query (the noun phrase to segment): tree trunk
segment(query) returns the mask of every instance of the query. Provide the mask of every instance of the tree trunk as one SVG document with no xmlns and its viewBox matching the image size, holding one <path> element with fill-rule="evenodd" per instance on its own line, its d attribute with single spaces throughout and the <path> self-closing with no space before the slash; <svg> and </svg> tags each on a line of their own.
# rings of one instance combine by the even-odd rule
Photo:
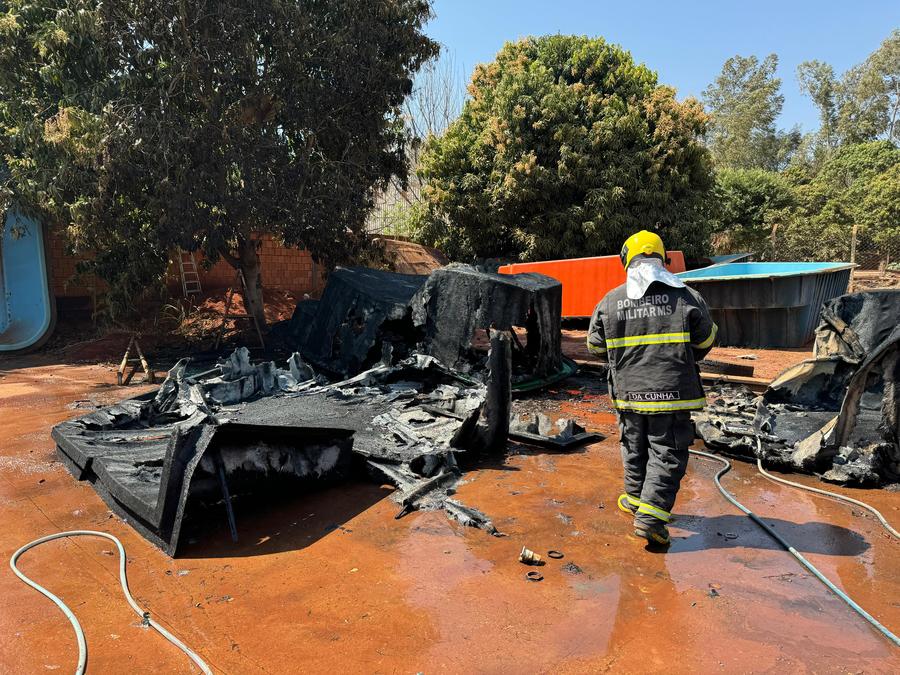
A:
<svg viewBox="0 0 900 675">
<path fill-rule="evenodd" d="M 239 267 L 243 273 L 246 286 L 244 290 L 243 297 L 246 312 L 255 318 L 261 331 L 265 332 L 267 325 L 265 317 L 262 290 L 261 268 L 255 240 L 249 238 L 245 239 L 241 238 L 237 252 Z"/>
</svg>

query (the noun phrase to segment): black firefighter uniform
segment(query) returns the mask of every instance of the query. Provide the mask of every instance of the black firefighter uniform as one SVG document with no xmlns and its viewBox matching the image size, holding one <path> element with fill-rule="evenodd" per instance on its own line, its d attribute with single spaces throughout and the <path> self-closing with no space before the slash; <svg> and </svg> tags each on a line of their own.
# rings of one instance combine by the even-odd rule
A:
<svg viewBox="0 0 900 675">
<path fill-rule="evenodd" d="M 669 521 L 679 486 L 687 467 L 688 449 L 693 440 L 693 427 L 689 411 L 703 409 L 705 401 L 697 364 L 711 349 L 717 330 L 705 302 L 698 293 L 688 287 L 676 288 L 654 281 L 640 299 L 628 299 L 624 284 L 609 292 L 595 308 L 589 327 L 587 342 L 589 351 L 609 362 L 610 396 L 618 413 L 626 495 L 629 503 L 636 509 L 635 519 L 648 525 Z"/>
</svg>

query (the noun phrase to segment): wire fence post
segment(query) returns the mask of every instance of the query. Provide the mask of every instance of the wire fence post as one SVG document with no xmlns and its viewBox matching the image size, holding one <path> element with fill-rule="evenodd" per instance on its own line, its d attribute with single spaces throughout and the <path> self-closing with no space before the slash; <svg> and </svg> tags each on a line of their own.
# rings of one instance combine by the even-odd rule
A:
<svg viewBox="0 0 900 675">
<path fill-rule="evenodd" d="M 857 243 L 858 225 L 854 224 L 852 228 L 851 239 L 850 262 L 853 267 L 851 267 L 850 278 L 848 288 L 848 292 L 853 292 L 854 288 L 854 284 L 856 267 L 856 257 Z"/>
</svg>

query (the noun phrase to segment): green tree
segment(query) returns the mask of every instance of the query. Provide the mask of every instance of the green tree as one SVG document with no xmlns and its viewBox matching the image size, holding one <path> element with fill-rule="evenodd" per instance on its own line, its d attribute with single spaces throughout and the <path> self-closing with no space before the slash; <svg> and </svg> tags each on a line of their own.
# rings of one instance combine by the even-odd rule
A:
<svg viewBox="0 0 900 675">
<path fill-rule="evenodd" d="M 784 98 L 780 92 L 781 80 L 775 75 L 778 63 L 777 54 L 770 54 L 760 62 L 756 56 L 734 56 L 726 61 L 719 76 L 703 93 L 704 101 L 711 115 L 709 143 L 716 165 L 725 168 L 778 170 L 786 165 L 800 141 L 800 132 L 796 129 L 786 132 L 776 129 L 776 121 L 782 110 Z"/>
<path fill-rule="evenodd" d="M 781 256 L 801 260 L 849 260 L 852 226 L 858 225 L 858 247 L 873 250 L 878 243 L 896 245 L 896 205 L 890 201 L 897 195 L 897 187 L 891 183 L 896 180 L 900 156 L 900 150 L 889 141 L 875 141 L 868 143 L 842 146 L 826 161 L 812 178 L 804 178 L 794 188 L 798 206 L 796 216 L 783 233 L 784 237 L 778 249 Z"/>
<path fill-rule="evenodd" d="M 888 255 L 893 253 L 895 263 L 900 259 L 900 160 L 889 168 L 875 176 L 869 184 L 869 188 L 861 206 L 858 223 L 865 228 L 879 248 Z"/>
<path fill-rule="evenodd" d="M 717 253 L 752 252 L 758 257 L 771 256 L 770 237 L 773 227 L 789 220 L 796 205 L 796 199 L 793 188 L 781 174 L 757 169 L 722 169 L 717 172 L 713 236 L 714 249 Z"/>
<path fill-rule="evenodd" d="M 429 139 L 418 167 L 426 205 L 417 215 L 419 238 L 444 250 L 451 258 L 510 257 L 525 260 L 583 256 L 615 252 L 629 235 L 641 228 L 657 228 L 670 245 L 698 255 L 708 241 L 703 209 L 712 180 L 708 153 L 698 139 L 705 129 L 706 117 L 697 101 L 677 102 L 674 90 L 658 85 L 655 73 L 633 61 L 629 53 L 598 38 L 555 35 L 506 43 L 492 63 L 476 67 L 463 111 L 442 136 Z"/>
<path fill-rule="evenodd" d="M 845 74 L 843 83 L 844 99 L 840 112 L 839 126 L 845 142 L 856 143 L 879 139 L 900 141 L 900 57 L 900 30 L 896 30 L 861 64 L 853 68 Z"/>
<path fill-rule="evenodd" d="M 11 0 L 0 6 L 0 148 L 9 172 L 2 185 L 8 200 L 66 227 L 74 248 L 96 253 L 92 268 L 111 284 L 113 298 L 124 304 L 165 273 L 168 248 L 202 249 L 211 261 L 222 258 L 243 271 L 248 284 L 247 307 L 264 325 L 258 245 L 260 235 L 269 232 L 286 245 L 306 248 L 327 265 L 347 258 L 361 245 L 364 219 L 375 191 L 393 175 L 406 176 L 406 136 L 400 115 L 414 73 L 437 52 L 437 45 L 421 33 L 430 12 L 427 0 L 283 0 L 183 2 L 179 0 Z"/>
<path fill-rule="evenodd" d="M 828 64 L 815 60 L 801 63 L 798 67 L 797 75 L 801 91 L 809 96 L 818 110 L 820 121 L 820 128 L 816 135 L 817 144 L 826 156 L 839 144 L 838 124 L 842 91 L 841 84 L 836 78 L 833 68 Z"/>
<path fill-rule="evenodd" d="M 819 61 L 809 61 L 799 64 L 798 74 L 801 90 L 809 96 L 819 111 L 820 129 L 814 136 L 811 151 L 813 163 L 819 163 L 831 156 L 836 148 L 843 144 L 854 144 L 882 139 L 900 143 L 900 30 L 895 30 L 865 61 L 838 77 L 831 66 Z"/>
</svg>

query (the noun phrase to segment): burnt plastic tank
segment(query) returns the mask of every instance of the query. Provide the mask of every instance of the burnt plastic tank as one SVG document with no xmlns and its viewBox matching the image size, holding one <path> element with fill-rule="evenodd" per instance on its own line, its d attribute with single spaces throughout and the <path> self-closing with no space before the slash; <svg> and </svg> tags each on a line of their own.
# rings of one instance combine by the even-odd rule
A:
<svg viewBox="0 0 900 675">
<path fill-rule="evenodd" d="M 677 275 L 704 297 L 719 328 L 717 345 L 759 348 L 774 347 L 802 347 L 812 340 L 823 303 L 846 292 L 853 264 L 848 263 L 762 262 L 735 262 L 689 271 Z"/>
</svg>

